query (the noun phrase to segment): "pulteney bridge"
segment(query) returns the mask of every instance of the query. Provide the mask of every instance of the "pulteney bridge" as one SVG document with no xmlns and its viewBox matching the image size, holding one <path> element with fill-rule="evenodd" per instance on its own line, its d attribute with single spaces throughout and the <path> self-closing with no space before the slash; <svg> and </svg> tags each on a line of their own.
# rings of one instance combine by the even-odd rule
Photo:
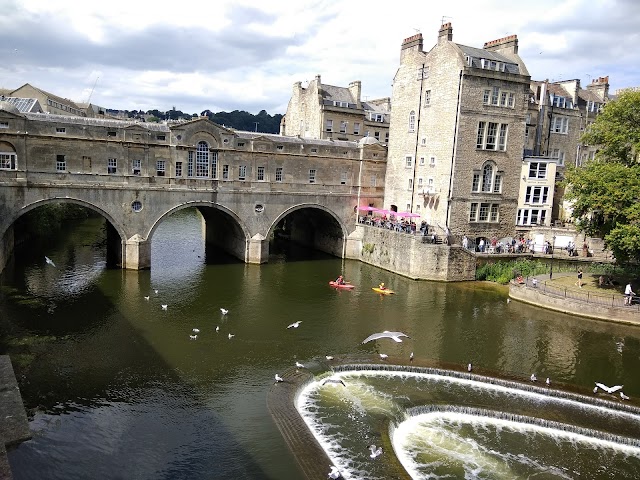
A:
<svg viewBox="0 0 640 480">
<path fill-rule="evenodd" d="M 305 139 L 231 130 L 203 118 L 173 125 L 155 124 L 18 112 L 15 108 L 0 101 L 0 269 L 4 268 L 15 244 L 14 222 L 27 212 L 51 202 L 72 202 L 98 212 L 107 220 L 109 249 L 117 255 L 119 264 L 128 269 L 149 269 L 151 262 L 151 243 L 154 232 L 163 219 L 181 209 L 197 207 L 206 221 L 206 243 L 222 249 L 248 263 L 262 263 L 268 260 L 269 241 L 277 225 L 284 220 L 292 241 L 308 245 L 340 257 L 358 257 L 361 244 L 349 238 L 356 228 L 357 203 L 381 205 L 387 149 L 369 138 L 360 143 Z"/>
</svg>

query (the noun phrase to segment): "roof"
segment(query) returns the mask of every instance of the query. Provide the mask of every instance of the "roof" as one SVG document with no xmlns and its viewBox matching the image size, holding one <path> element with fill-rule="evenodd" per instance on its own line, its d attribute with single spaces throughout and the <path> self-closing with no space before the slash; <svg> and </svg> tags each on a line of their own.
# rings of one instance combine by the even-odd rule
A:
<svg viewBox="0 0 640 480">
<path fill-rule="evenodd" d="M 471 47 L 459 44 L 455 44 L 461 49 L 464 54 L 473 58 L 472 67 L 481 68 L 481 65 L 478 59 L 486 59 L 501 62 L 505 64 L 506 71 L 509 73 L 519 74 L 520 70 L 519 65 L 514 60 L 514 59 L 500 53 L 480 48 Z"/>
<path fill-rule="evenodd" d="M 64 104 L 69 105 L 81 111 L 81 108 L 76 105 L 72 100 L 58 96 L 43 90 L 28 83 L 27 83 L 16 89 L 11 92 L 12 94 L 17 91 L 18 91 L 22 88 L 28 86 L 39 92 L 45 96 L 53 100 Z"/>
<path fill-rule="evenodd" d="M 351 103 L 356 103 L 356 99 L 354 99 L 349 89 L 345 87 L 339 87 L 330 85 L 322 84 L 320 88 L 320 92 L 322 96 L 322 98 L 326 100 L 339 101 Z"/>
<path fill-rule="evenodd" d="M 6 97 L 3 97 L 4 102 L 8 103 L 16 107 L 20 113 L 25 113 L 30 112 L 34 113 L 43 111 L 37 99 L 33 98 Z"/>
<path fill-rule="evenodd" d="M 169 127 L 165 124 L 161 124 L 150 122 L 139 122 L 131 120 L 115 120 L 103 118 L 96 118 L 61 115 L 55 115 L 44 113 L 25 113 L 26 119 L 55 123 L 64 124 L 91 125 L 96 126 L 125 128 L 130 126 L 135 125 L 147 130 L 162 132 L 170 132 Z"/>
<path fill-rule="evenodd" d="M 235 133 L 237 137 L 249 140 L 253 140 L 259 137 L 278 143 L 285 143 L 305 145 L 341 146 L 354 148 L 358 147 L 358 142 L 352 141 L 346 141 L 323 139 L 312 139 L 294 136 L 287 136 L 276 134 L 271 134 L 256 132 L 236 131 Z"/>
</svg>

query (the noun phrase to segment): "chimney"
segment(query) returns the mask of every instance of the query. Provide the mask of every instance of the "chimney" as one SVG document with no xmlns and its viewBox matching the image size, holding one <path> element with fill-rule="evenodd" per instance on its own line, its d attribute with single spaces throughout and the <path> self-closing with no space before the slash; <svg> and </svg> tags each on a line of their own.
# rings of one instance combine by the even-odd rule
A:
<svg viewBox="0 0 640 480">
<path fill-rule="evenodd" d="M 357 105 L 359 109 L 360 108 L 361 96 L 361 81 L 354 81 L 349 84 L 349 90 Z"/>
<path fill-rule="evenodd" d="M 438 44 L 442 43 L 446 40 L 447 41 L 452 41 L 452 27 L 450 22 L 443 24 L 440 28 L 438 36 Z"/>
<path fill-rule="evenodd" d="M 410 49 L 408 48 L 418 47 L 418 51 L 422 51 L 423 43 L 422 33 L 417 33 L 419 34 L 414 35 L 403 40 L 401 50 Z"/>
<path fill-rule="evenodd" d="M 517 35 L 511 35 L 496 40 L 490 41 L 485 43 L 483 47 L 486 50 L 500 52 L 498 53 L 517 54 L 518 52 L 518 42 Z"/>
<path fill-rule="evenodd" d="M 608 76 L 600 77 L 596 79 L 593 79 L 591 84 L 587 85 L 587 90 L 594 93 L 604 102 L 608 100 L 609 87 Z"/>
</svg>

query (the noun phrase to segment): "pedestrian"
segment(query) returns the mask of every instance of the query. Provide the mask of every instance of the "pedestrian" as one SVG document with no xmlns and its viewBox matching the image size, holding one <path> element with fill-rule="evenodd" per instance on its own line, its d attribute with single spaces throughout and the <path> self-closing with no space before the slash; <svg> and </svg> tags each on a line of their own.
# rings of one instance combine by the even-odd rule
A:
<svg viewBox="0 0 640 480">
<path fill-rule="evenodd" d="M 582 283 L 583 273 L 581 268 L 579 268 L 577 274 L 577 281 L 575 284 L 581 288 L 582 288 Z"/>
<path fill-rule="evenodd" d="M 630 282 L 626 285 L 624 293 L 625 297 L 624 302 L 625 305 L 631 305 L 632 303 L 633 297 L 635 294 L 632 289 L 632 286 Z"/>
</svg>

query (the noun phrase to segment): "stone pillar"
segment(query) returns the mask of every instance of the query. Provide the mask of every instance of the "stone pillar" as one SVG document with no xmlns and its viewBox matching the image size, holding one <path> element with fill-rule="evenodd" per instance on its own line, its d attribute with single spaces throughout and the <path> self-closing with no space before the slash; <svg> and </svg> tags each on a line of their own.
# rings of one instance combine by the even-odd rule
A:
<svg viewBox="0 0 640 480">
<path fill-rule="evenodd" d="M 140 236 L 141 235 L 136 234 L 126 241 L 123 266 L 125 269 L 136 270 L 149 269 L 151 265 L 151 243 Z"/>
<path fill-rule="evenodd" d="M 363 244 L 363 235 L 365 227 L 357 224 L 354 231 L 348 235 L 346 239 L 345 252 L 345 258 L 350 259 L 354 259 L 359 260 L 361 259 Z"/>
<path fill-rule="evenodd" d="M 268 262 L 269 248 L 269 243 L 267 239 L 260 234 L 256 234 L 251 238 L 249 242 L 248 249 L 246 257 L 246 263 L 255 264 L 259 264 Z"/>
</svg>

